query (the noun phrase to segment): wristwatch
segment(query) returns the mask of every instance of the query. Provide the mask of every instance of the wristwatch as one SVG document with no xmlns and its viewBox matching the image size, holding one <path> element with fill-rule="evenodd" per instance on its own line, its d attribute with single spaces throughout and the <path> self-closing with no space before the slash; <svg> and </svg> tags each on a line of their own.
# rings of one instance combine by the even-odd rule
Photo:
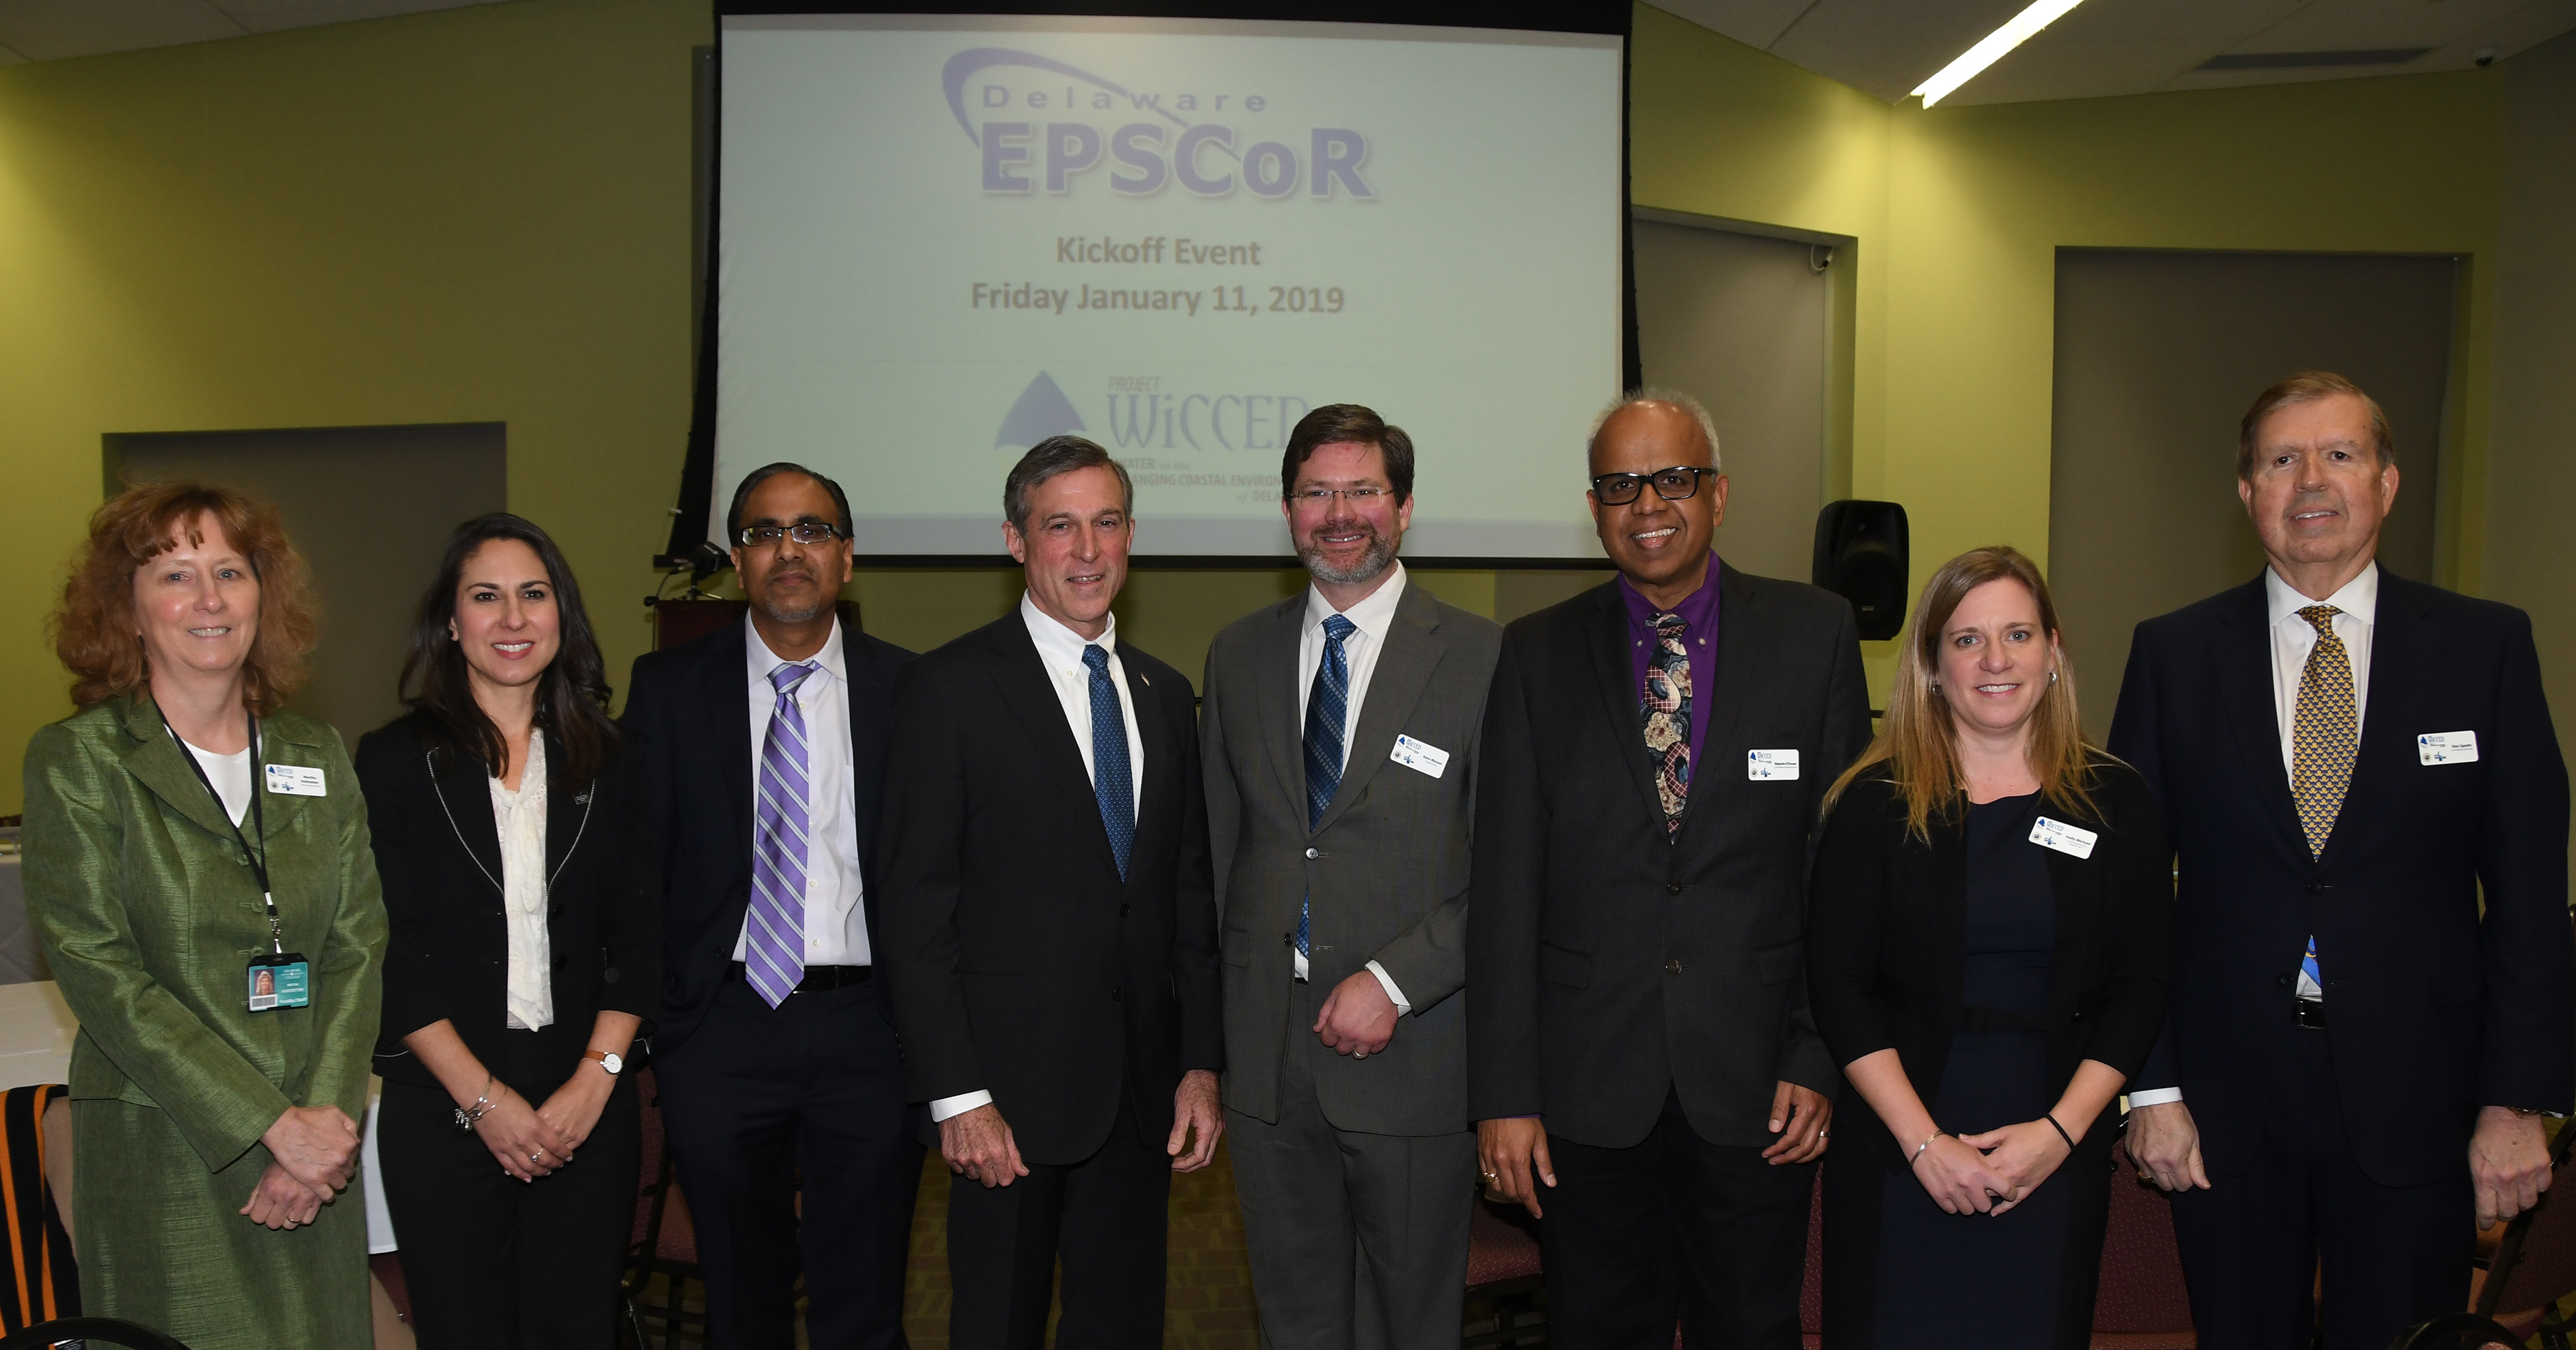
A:
<svg viewBox="0 0 2576 1350">
<path fill-rule="evenodd" d="M 601 1050 L 589 1050 L 582 1058 L 599 1062 L 601 1066 L 612 1078 L 618 1076 L 624 1067 L 624 1057 L 614 1052 Z"/>
</svg>

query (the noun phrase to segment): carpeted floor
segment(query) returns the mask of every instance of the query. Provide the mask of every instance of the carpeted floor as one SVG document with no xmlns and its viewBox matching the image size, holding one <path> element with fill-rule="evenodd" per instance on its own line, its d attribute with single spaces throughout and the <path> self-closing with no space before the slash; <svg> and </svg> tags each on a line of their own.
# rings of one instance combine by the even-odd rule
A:
<svg viewBox="0 0 2576 1350">
<path fill-rule="evenodd" d="M 1164 1346 L 1180 1350 L 1254 1350 L 1258 1342 L 1240 1212 L 1229 1155 L 1221 1141 L 1214 1163 L 1197 1173 L 1175 1176 L 1172 1189 Z M 946 1260 L 945 1223 L 950 1172 L 935 1151 L 926 1156 L 920 1197 L 915 1209 L 906 1294 L 905 1329 L 912 1350 L 946 1350 L 952 1292 Z"/>
</svg>

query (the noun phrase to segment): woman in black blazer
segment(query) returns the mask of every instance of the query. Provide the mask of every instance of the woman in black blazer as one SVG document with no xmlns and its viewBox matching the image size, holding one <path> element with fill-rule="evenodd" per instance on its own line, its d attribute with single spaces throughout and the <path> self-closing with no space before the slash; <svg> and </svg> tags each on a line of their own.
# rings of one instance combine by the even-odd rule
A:
<svg viewBox="0 0 2576 1350">
<path fill-rule="evenodd" d="M 377 1067 L 385 1082 L 378 1141 L 386 1194 L 423 1347 L 611 1347 L 640 1156 L 638 1101 L 623 1069 L 659 988 L 658 916 L 642 774 L 606 716 L 601 660 L 568 566 L 544 531 L 515 515 L 491 514 L 459 526 L 420 610 L 403 682 L 410 713 L 362 739 L 356 759 L 391 926 Z"/>
<path fill-rule="evenodd" d="M 2153 800 L 2135 771 L 2084 743 L 2050 594 L 2034 564 L 2011 548 L 1977 549 L 1944 565 L 1923 589 L 1880 737 L 1831 790 L 1811 891 L 1807 953 L 1811 1002 L 1821 1033 L 1850 1083 L 1835 1124 L 1843 1137 L 1824 1165 L 1825 1342 L 1835 1347 L 2085 1347 L 2107 1214 L 2117 1094 L 2149 1053 L 2163 1020 L 2171 942 L 2171 857 Z"/>
</svg>

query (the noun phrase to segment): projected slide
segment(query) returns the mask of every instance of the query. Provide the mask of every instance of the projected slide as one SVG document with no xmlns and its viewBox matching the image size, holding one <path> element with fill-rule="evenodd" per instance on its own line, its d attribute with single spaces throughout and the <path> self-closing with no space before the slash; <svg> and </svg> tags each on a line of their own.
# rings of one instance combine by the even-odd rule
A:
<svg viewBox="0 0 2576 1350">
<path fill-rule="evenodd" d="M 1073 431 L 1109 447 L 1137 478 L 1138 551 L 1158 555 L 1287 555 L 1277 476 L 1287 431 L 1314 405 L 1365 402 L 1414 435 L 1420 463 L 1409 557 L 1597 557 L 1583 505 L 1582 431 L 1621 375 L 1621 57 L 1616 37 L 1359 25 L 872 16 L 731 16 L 724 19 L 715 531 L 738 478 L 780 458 L 816 464 L 849 488 L 862 555 L 956 555 L 998 551 L 1002 477 L 1027 445 Z"/>
</svg>

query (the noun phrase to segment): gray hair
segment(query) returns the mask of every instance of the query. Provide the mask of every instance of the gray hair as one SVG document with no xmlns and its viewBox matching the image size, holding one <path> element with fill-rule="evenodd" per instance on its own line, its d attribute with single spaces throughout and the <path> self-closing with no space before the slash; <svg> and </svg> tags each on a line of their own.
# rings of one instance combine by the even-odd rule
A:
<svg viewBox="0 0 2576 1350">
<path fill-rule="evenodd" d="M 1584 442 L 1588 454 L 1607 421 L 1615 415 L 1631 407 L 1647 403 L 1662 403 L 1676 407 L 1692 417 L 1703 436 L 1711 457 L 1711 467 L 1723 471 L 1719 440 L 1712 416 L 1704 406 L 1690 394 L 1654 386 L 1643 386 L 1628 391 L 1605 405 L 1592 420 Z"/>
<path fill-rule="evenodd" d="M 1048 437 L 1030 448 L 1010 471 L 1005 481 L 1004 498 L 1006 517 L 1014 528 L 1025 536 L 1029 510 L 1029 493 L 1037 486 L 1057 476 L 1084 468 L 1107 467 L 1114 472 L 1122 488 L 1122 509 L 1133 516 L 1133 484 L 1128 470 L 1103 448 L 1084 437 L 1066 434 Z"/>
</svg>

